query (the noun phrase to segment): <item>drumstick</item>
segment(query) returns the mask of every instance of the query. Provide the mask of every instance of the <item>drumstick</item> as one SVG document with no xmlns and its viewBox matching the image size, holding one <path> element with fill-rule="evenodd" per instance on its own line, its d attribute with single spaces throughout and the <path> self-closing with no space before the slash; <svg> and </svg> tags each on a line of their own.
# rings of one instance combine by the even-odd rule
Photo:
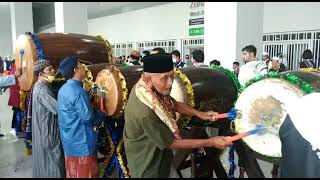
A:
<svg viewBox="0 0 320 180">
<path fill-rule="evenodd" d="M 19 68 L 22 68 L 22 64 L 24 52 L 23 48 L 22 50 L 20 50 L 19 54 L 20 52 L 20 64 Z"/>
<path fill-rule="evenodd" d="M 104 97 L 102 96 L 100 96 L 100 108 L 103 113 L 104 111 Z"/>
<path fill-rule="evenodd" d="M 230 141 L 236 141 L 248 136 L 255 134 L 260 135 L 262 135 L 266 133 L 267 128 L 260 124 L 259 124 L 255 126 L 257 127 L 256 128 L 250 131 L 244 132 L 230 137 Z"/>
<path fill-rule="evenodd" d="M 241 114 L 239 110 L 233 109 L 230 110 L 230 111 L 226 113 L 213 115 L 213 116 L 215 120 L 222 119 L 228 119 L 232 120 L 236 118 L 236 117 L 241 118 Z"/>
</svg>

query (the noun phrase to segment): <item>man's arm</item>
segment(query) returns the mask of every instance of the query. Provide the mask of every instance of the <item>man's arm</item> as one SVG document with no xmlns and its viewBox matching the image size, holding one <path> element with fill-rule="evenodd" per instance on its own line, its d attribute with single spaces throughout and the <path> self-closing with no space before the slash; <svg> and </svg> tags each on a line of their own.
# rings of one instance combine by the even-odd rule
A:
<svg viewBox="0 0 320 180">
<path fill-rule="evenodd" d="M 98 110 L 99 111 L 93 111 L 88 93 L 84 91 L 85 92 L 82 92 L 78 98 L 76 103 L 75 104 L 79 113 L 80 119 L 85 123 L 92 123 L 93 125 L 98 124 L 106 119 L 106 117 L 105 113 Z"/>
<path fill-rule="evenodd" d="M 7 76 L 1 76 L 0 79 L 0 88 L 11 86 L 15 85 L 16 83 L 16 79 L 15 75 L 9 75 Z"/>
<path fill-rule="evenodd" d="M 41 90 L 40 95 L 38 97 L 39 103 L 43 105 L 48 111 L 55 115 L 57 115 L 57 101 L 50 93 L 45 90 Z"/>
<path fill-rule="evenodd" d="M 173 134 L 169 129 L 155 114 L 150 114 L 150 116 L 148 117 L 142 118 L 141 125 L 148 138 L 160 149 L 167 149 L 165 148 L 174 149 L 179 149 L 181 148 L 186 149 L 190 149 L 202 147 L 215 147 L 220 149 L 224 149 L 224 148 L 232 143 L 229 139 L 229 137 L 214 137 L 207 139 L 184 139 L 180 140 L 174 139 Z"/>
<path fill-rule="evenodd" d="M 213 121 L 214 119 L 213 115 L 218 114 L 214 112 L 202 112 L 197 110 L 193 108 L 189 105 L 185 103 L 177 102 L 176 100 L 175 105 L 175 110 L 180 113 L 183 114 L 191 116 L 195 116 L 200 118 L 201 119 L 205 120 L 209 120 Z"/>
<path fill-rule="evenodd" d="M 202 147 L 214 147 L 220 149 L 225 149 L 227 146 L 232 144 L 232 142 L 230 139 L 230 137 L 218 136 L 217 137 L 213 137 L 206 139 L 183 139 L 177 140 L 175 139 L 171 145 L 168 147 L 171 149 L 190 149 Z"/>
</svg>

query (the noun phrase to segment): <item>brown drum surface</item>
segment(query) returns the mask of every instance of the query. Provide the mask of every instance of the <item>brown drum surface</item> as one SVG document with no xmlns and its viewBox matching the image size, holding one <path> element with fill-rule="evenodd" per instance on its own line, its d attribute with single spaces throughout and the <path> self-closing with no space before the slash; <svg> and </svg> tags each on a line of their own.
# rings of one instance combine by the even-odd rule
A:
<svg viewBox="0 0 320 180">
<path fill-rule="evenodd" d="M 40 42 L 45 58 L 49 60 L 56 69 L 59 64 L 65 57 L 74 55 L 78 57 L 82 60 L 87 64 L 106 63 L 112 61 L 108 59 L 108 53 L 111 49 L 111 47 L 106 47 L 103 41 L 97 37 L 79 34 L 67 33 L 39 33 L 34 35 L 38 37 Z M 37 51 L 30 35 L 20 35 L 15 45 L 15 56 L 17 68 L 18 67 L 22 66 L 23 69 L 21 78 L 19 78 L 19 82 L 22 89 L 26 91 L 30 89 L 34 82 L 33 63 L 38 60 L 38 56 Z M 20 55 L 20 50 L 24 50 L 24 55 L 22 61 Z"/>
</svg>

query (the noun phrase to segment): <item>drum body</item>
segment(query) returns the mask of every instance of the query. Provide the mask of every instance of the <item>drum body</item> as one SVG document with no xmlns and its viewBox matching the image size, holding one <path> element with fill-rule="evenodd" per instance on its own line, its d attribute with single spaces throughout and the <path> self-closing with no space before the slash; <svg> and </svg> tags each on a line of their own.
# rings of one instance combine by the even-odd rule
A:
<svg viewBox="0 0 320 180">
<path fill-rule="evenodd" d="M 183 75 L 179 75 L 180 73 L 176 73 L 176 79 L 173 84 L 171 95 L 174 98 L 178 101 L 183 102 L 189 104 L 195 108 L 202 111 L 215 111 L 220 113 L 224 113 L 229 111 L 233 106 L 237 98 L 238 92 L 237 87 L 231 77 L 221 70 L 204 67 L 187 67 L 177 70 Z"/>
<path fill-rule="evenodd" d="M 267 77 L 248 86 L 240 95 L 236 103 L 235 109 L 239 109 L 242 114 L 235 119 L 235 129 L 237 133 L 246 132 L 250 130 L 255 129 L 257 124 L 261 124 L 268 129 L 265 134 L 259 135 L 254 135 L 243 138 L 243 140 L 249 147 L 252 150 L 258 155 L 260 159 L 275 163 L 279 162 L 281 156 L 281 142 L 279 136 L 279 130 L 287 114 L 286 110 L 286 106 L 295 100 L 309 93 L 305 88 L 300 85 L 302 81 L 307 83 L 309 82 L 311 86 L 315 91 L 319 91 L 320 73 L 314 73 L 298 71 L 282 72 L 279 77 Z M 294 83 L 296 78 L 300 78 L 299 83 Z M 289 79 L 287 75 L 293 75 Z"/>
<path fill-rule="evenodd" d="M 203 111 L 213 110 L 219 112 L 225 112 L 230 110 L 236 100 L 238 91 L 232 79 L 223 72 L 221 70 L 201 67 L 191 67 L 189 68 L 184 68 L 174 71 L 175 75 L 175 81 L 174 79 L 172 90 L 170 95 L 178 101 L 183 102 Z M 122 115 L 122 112 L 129 94 L 131 90 L 140 78 L 144 68 L 141 66 L 117 67 L 113 65 L 104 68 L 105 64 L 97 65 L 90 65 L 89 68 L 93 74 L 97 73 L 93 71 L 101 71 L 97 74 L 95 82 L 99 85 L 98 86 L 106 91 L 106 95 L 103 99 L 104 108 L 109 116 L 113 116 Z M 101 97 L 97 96 L 95 101 L 96 105 L 101 106 Z M 184 119 L 177 112 L 177 120 Z"/>
<path fill-rule="evenodd" d="M 18 68 L 22 66 L 22 75 L 19 79 L 20 86 L 23 90 L 28 91 L 32 86 L 35 80 L 35 77 L 33 71 L 33 67 L 34 63 L 38 60 L 39 56 L 39 47 L 43 52 L 44 58 L 50 61 L 54 68 L 57 68 L 59 64 L 65 57 L 74 55 L 80 58 L 86 64 L 107 63 L 110 61 L 108 57 L 108 52 L 111 51 L 111 47 L 106 47 L 105 42 L 101 39 L 97 37 L 79 34 L 67 33 L 40 33 L 33 35 L 38 39 L 38 43 L 35 44 L 36 41 L 31 36 L 26 34 L 20 35 L 16 42 L 15 47 L 15 54 L 16 64 Z"/>
</svg>

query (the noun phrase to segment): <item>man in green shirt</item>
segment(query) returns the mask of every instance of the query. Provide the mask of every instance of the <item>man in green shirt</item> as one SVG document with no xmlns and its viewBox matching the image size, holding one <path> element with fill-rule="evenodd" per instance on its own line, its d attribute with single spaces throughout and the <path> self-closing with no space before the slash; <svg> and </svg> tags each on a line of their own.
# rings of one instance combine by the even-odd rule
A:
<svg viewBox="0 0 320 180">
<path fill-rule="evenodd" d="M 173 62 L 170 54 L 154 54 L 144 58 L 144 72 L 141 78 L 132 90 L 130 94 L 128 102 L 125 109 L 125 119 L 126 121 L 123 134 L 125 150 L 130 174 L 132 178 L 137 178 L 141 177 L 146 178 L 165 178 L 169 177 L 172 164 L 173 155 L 172 150 L 182 148 L 191 149 L 205 147 L 214 147 L 223 149 L 232 143 L 228 137 L 214 137 L 207 139 L 182 139 L 180 135 L 179 130 L 175 121 L 175 112 L 198 117 L 205 120 L 214 120 L 213 116 L 215 112 L 200 112 L 183 103 L 175 101 L 170 95 L 174 78 L 173 69 Z"/>
</svg>

